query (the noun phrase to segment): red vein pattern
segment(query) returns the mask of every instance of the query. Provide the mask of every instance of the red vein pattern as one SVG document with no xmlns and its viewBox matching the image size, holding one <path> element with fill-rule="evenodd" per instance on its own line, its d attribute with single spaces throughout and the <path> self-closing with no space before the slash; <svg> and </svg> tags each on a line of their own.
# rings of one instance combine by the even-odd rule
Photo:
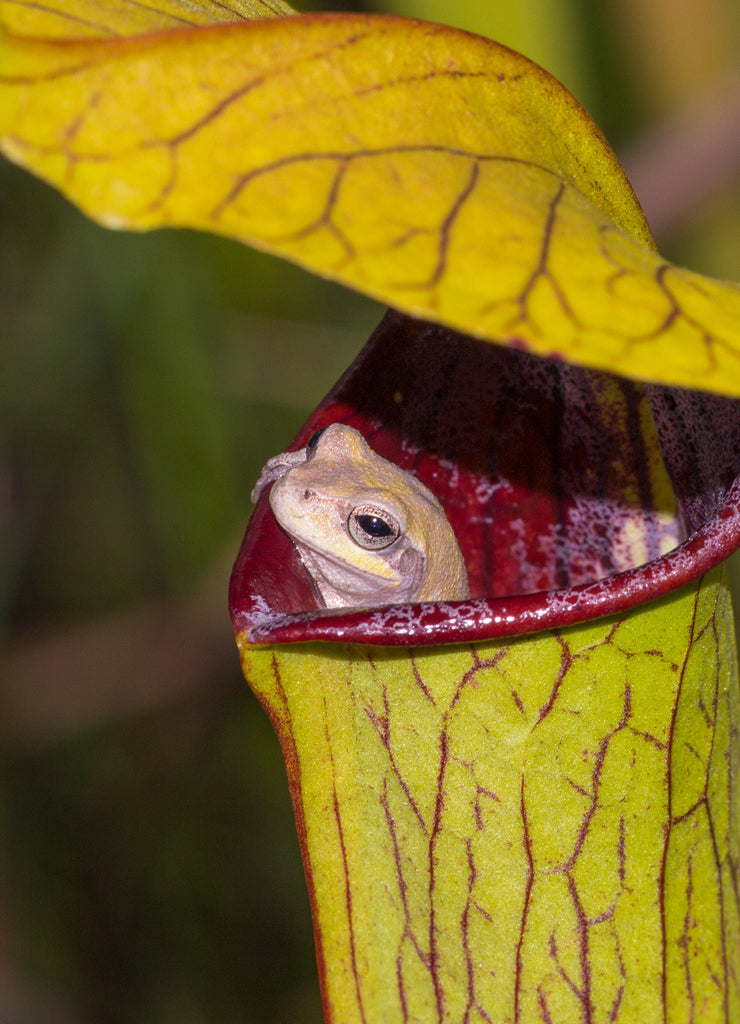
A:
<svg viewBox="0 0 740 1024">
<path fill-rule="evenodd" d="M 95 20 L 94 0 L 74 0 L 70 9 L 0 0 L 0 19 L 19 35 L 0 35 L 0 145 L 8 155 L 56 185 L 93 217 L 115 227 L 184 226 L 221 233 L 278 253 L 406 311 L 486 339 L 642 379 L 740 393 L 740 289 L 667 264 L 654 250 L 643 215 L 611 150 L 575 100 L 540 68 L 489 41 L 447 28 L 385 16 L 325 15 L 247 20 L 249 4 L 195 6 L 164 0 L 152 12 L 145 4 L 111 0 L 108 23 Z M 239 23 L 197 27 L 185 23 L 223 17 Z M 279 13 L 280 4 L 268 4 L 250 13 Z"/>
<path fill-rule="evenodd" d="M 690 1021 L 732 1024 L 740 1013 L 737 768 L 740 751 L 739 690 L 734 666 L 729 601 L 720 569 L 655 604 L 612 619 L 521 639 L 458 647 L 415 649 L 324 647 L 259 649 L 242 641 L 245 674 L 280 726 L 281 741 L 299 753 L 287 758 L 313 889 L 327 1018 L 333 1024 L 431 1024 L 436 1021 L 464 1024 L 654 1024 Z"/>
<path fill-rule="evenodd" d="M 684 1021 L 736 1024 L 740 1010 L 740 938 L 738 890 L 738 692 L 729 604 L 720 562 L 737 544 L 740 419 L 737 402 L 696 393 L 650 388 L 499 349 L 392 315 L 298 435 L 295 448 L 329 421 L 356 425 L 379 452 L 420 477 L 440 498 L 461 543 L 474 601 L 330 612 L 315 609 L 305 571 L 263 504 L 256 509 L 232 578 L 232 610 L 248 679 L 270 709 L 276 680 L 261 665 L 274 651 L 291 716 L 290 741 L 300 753 L 291 779 L 313 898 L 329 1022 L 485 1024 L 673 1024 Z M 438 645 L 426 625 L 434 616 L 450 646 Z M 588 610 L 580 601 L 585 590 L 595 598 Z M 349 879 L 352 914 L 343 898 Z"/>
</svg>

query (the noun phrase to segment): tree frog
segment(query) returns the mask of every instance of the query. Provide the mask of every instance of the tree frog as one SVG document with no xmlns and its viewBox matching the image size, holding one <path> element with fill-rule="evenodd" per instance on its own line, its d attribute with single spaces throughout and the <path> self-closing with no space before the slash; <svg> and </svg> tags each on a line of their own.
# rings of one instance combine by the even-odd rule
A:
<svg viewBox="0 0 740 1024">
<path fill-rule="evenodd" d="M 302 450 L 278 454 L 267 462 L 251 495 L 254 503 L 271 482 L 270 505 L 279 525 L 291 537 L 309 574 L 321 605 L 327 608 L 362 607 L 421 601 L 464 600 L 470 596 L 465 564 L 452 529 L 438 500 L 419 480 L 374 452 L 359 431 L 339 422 L 316 431 Z"/>
</svg>

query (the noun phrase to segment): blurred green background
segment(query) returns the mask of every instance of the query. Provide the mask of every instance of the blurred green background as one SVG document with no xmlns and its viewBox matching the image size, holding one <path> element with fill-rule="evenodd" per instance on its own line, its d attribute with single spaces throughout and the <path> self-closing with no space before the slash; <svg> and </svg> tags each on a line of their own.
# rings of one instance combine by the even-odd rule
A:
<svg viewBox="0 0 740 1024">
<path fill-rule="evenodd" d="M 283 449 L 311 409 L 348 365 L 383 312 L 378 305 L 230 242 L 184 232 L 121 236 L 96 228 L 45 186 L 3 161 L 0 165 L 0 590 L 0 1024 L 276 1024 L 321 1021 L 309 913 L 282 761 L 271 728 L 240 676 L 226 609 L 227 576 L 250 510 L 249 491 L 266 457 Z M 740 8 L 735 0 L 605 0 L 522 0 L 517 6 L 482 0 L 380 0 L 327 7 L 387 11 L 457 24 L 518 48 L 559 76 L 591 111 L 627 165 L 666 255 L 710 274 L 740 280 L 740 61 Z"/>
</svg>

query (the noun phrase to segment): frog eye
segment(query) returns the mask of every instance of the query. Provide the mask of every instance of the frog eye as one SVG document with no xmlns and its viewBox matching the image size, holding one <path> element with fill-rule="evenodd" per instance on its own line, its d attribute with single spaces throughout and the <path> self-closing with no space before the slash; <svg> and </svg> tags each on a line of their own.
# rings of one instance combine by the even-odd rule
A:
<svg viewBox="0 0 740 1024">
<path fill-rule="evenodd" d="M 378 550 L 386 548 L 395 542 L 401 534 L 400 526 L 388 512 L 381 508 L 371 505 L 361 505 L 353 509 L 348 518 L 347 523 L 348 532 L 354 541 L 361 547 L 368 550 Z"/>
<path fill-rule="evenodd" d="M 314 432 L 309 439 L 306 445 L 306 456 L 307 460 L 313 456 L 319 439 L 326 429 L 326 427 L 322 427 Z"/>
</svg>

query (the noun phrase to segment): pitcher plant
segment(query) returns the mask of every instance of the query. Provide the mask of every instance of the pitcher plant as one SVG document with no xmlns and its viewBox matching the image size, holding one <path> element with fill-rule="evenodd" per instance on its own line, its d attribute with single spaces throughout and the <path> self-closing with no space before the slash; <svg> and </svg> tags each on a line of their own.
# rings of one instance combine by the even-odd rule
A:
<svg viewBox="0 0 740 1024">
<path fill-rule="evenodd" d="M 599 130 L 563 86 L 527 59 L 491 41 L 443 26 L 387 16 L 343 14 L 298 15 L 279 0 L 218 4 L 162 0 L 148 7 L 117 0 L 53 0 L 44 6 L 0 0 L 0 135 L 4 153 L 51 183 L 97 221 L 115 228 L 191 227 L 235 237 L 385 301 L 393 310 L 289 447 L 300 451 L 321 428 L 337 422 L 358 429 L 374 451 L 427 485 L 443 507 L 466 562 L 470 598 L 335 609 L 323 607 L 296 547 L 273 517 L 266 488 L 252 516 L 232 577 L 230 605 L 245 675 L 274 723 L 284 754 L 312 904 L 326 1019 L 334 1024 L 413 1022 L 730 1022 L 740 1020 L 739 827 L 737 785 L 740 701 L 725 561 L 740 541 L 740 289 L 667 263 L 657 252 L 631 187 Z"/>
</svg>

